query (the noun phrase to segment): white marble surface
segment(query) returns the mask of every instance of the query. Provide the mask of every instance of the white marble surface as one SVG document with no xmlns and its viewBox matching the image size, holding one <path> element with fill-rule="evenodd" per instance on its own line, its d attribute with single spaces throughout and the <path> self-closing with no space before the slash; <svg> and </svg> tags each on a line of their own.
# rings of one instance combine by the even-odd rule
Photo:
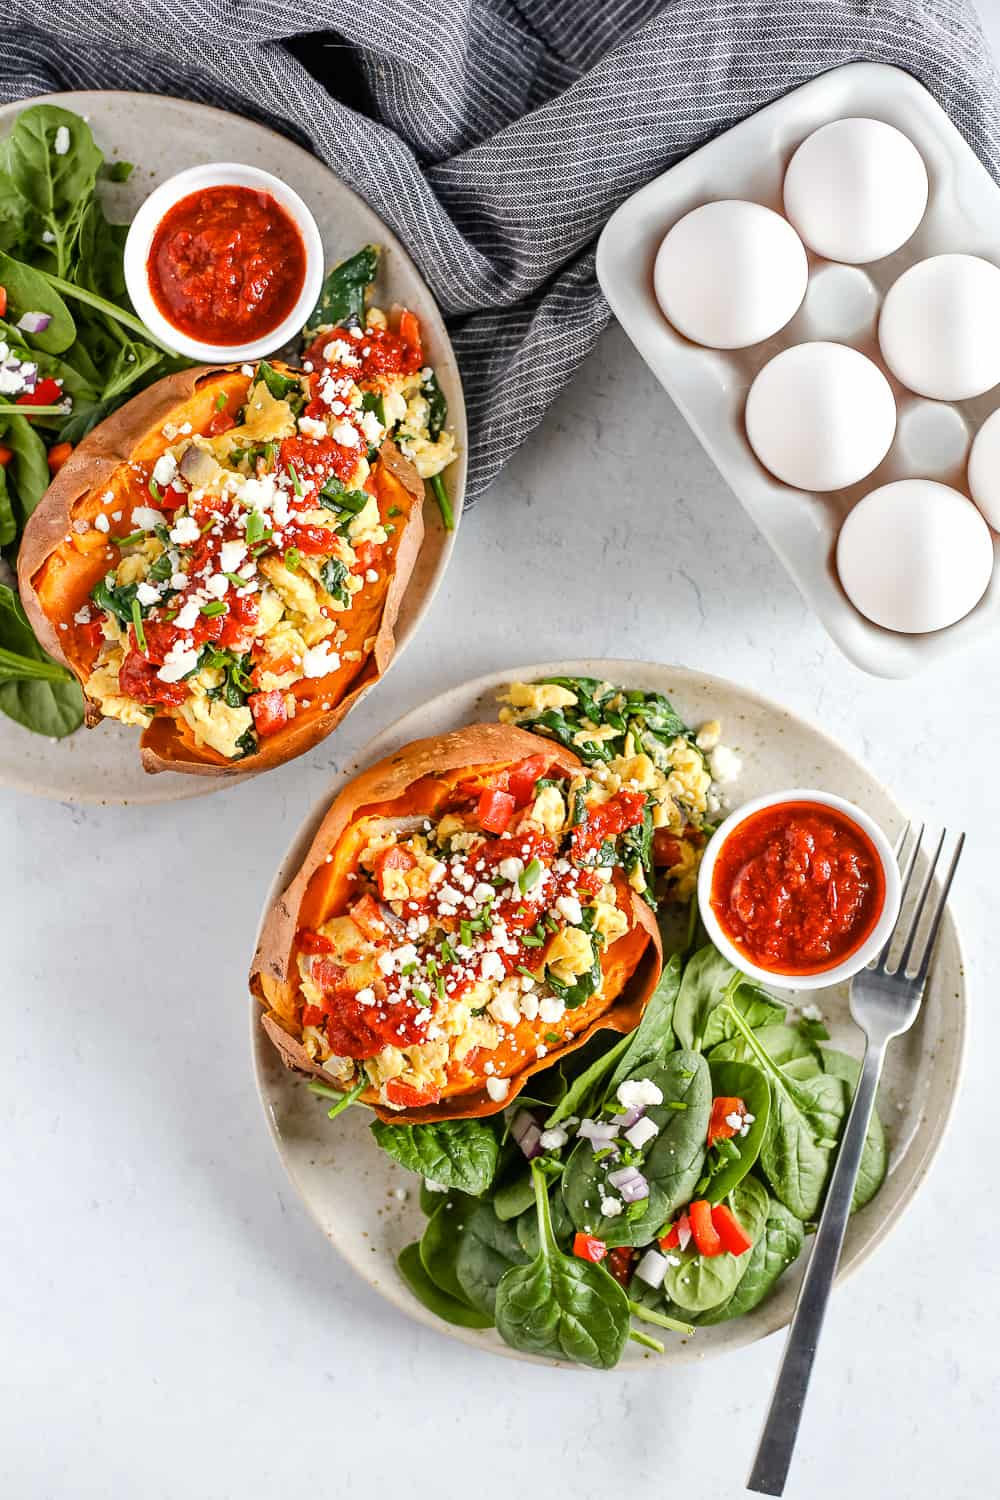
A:
<svg viewBox="0 0 1000 1500">
<path fill-rule="evenodd" d="M 243 977 L 261 895 L 291 832 L 337 766 L 379 726 L 446 685 L 506 663 L 586 654 L 660 658 L 739 678 L 808 715 L 860 753 L 914 814 L 968 828 L 972 839 L 954 900 L 970 960 L 974 1012 L 967 1070 L 953 1126 L 927 1182 L 901 1228 L 834 1302 L 790 1487 L 791 1500 L 979 1500 L 994 1489 L 1000 1322 L 996 1293 L 997 1202 L 987 1186 L 995 1119 L 992 1056 L 1000 1041 L 986 952 L 1000 839 L 996 816 L 1000 718 L 994 648 L 985 646 L 909 684 L 868 680 L 840 658 L 621 334 L 615 329 L 464 528 L 453 569 L 419 641 L 331 746 L 263 780 L 192 802 L 139 810 L 64 807 L 0 792 L 7 1031 L 0 1067 L 5 1166 L 0 1228 L 0 1493 L 14 1500 L 207 1500 L 369 1490 L 455 1500 L 471 1486 L 485 1500 L 517 1494 L 738 1496 L 743 1484 L 781 1346 L 781 1337 L 705 1366 L 599 1377 L 502 1364 L 402 1320 L 341 1265 L 292 1194 L 269 1142 L 250 1071 Z"/>
</svg>

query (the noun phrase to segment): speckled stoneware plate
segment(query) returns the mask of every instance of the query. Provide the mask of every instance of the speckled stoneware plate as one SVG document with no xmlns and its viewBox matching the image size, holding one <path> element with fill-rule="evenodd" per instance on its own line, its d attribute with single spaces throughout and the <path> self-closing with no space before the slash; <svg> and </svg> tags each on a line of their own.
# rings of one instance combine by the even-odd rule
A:
<svg viewBox="0 0 1000 1500">
<path fill-rule="evenodd" d="M 126 159 L 137 164 L 127 183 L 102 185 L 109 218 L 127 223 L 153 187 L 188 165 L 228 159 L 261 167 L 286 181 L 309 205 L 322 235 L 328 265 L 333 265 L 368 242 L 383 249 L 375 294 L 378 305 L 404 304 L 417 312 L 426 335 L 429 362 L 434 365 L 449 406 L 449 425 L 455 433 L 459 456 L 444 476 L 458 527 L 465 490 L 467 434 L 461 382 L 451 343 L 432 295 L 402 245 L 365 202 L 310 153 L 264 126 L 197 103 L 137 93 L 86 91 L 43 96 L 0 108 L 0 139 L 7 134 L 14 119 L 26 107 L 41 102 L 56 103 L 85 117 L 107 159 Z M 167 773 L 148 775 L 140 766 L 137 731 L 109 721 L 58 742 L 38 737 L 0 714 L 0 784 L 69 802 L 151 803 L 205 795 L 231 784 L 222 779 Z M 396 625 L 396 660 L 417 631 L 449 563 L 456 535 L 445 531 L 431 496 L 425 506 L 425 538 Z"/>
<path fill-rule="evenodd" d="M 729 790 L 729 807 L 776 788 L 798 785 L 830 790 L 858 803 L 894 838 L 906 819 L 888 791 L 841 745 L 783 707 L 734 683 L 681 668 L 625 661 L 588 660 L 523 666 L 483 677 L 451 690 L 405 716 L 374 739 L 308 816 L 278 871 L 267 903 L 290 882 L 334 794 L 349 776 L 411 740 L 496 716 L 498 690 L 510 680 L 557 675 L 586 675 L 665 693 L 690 724 L 720 718 L 725 742 L 743 758 L 742 776 Z M 323 1103 L 283 1067 L 260 1027 L 258 1005 L 252 1001 L 251 1030 L 258 1085 L 274 1141 L 289 1176 L 325 1235 L 370 1286 L 408 1315 L 472 1346 L 519 1359 L 493 1331 L 468 1331 L 441 1322 L 418 1303 L 396 1273 L 395 1255 L 421 1233 L 425 1221 L 417 1203 L 418 1180 L 379 1152 L 369 1132 L 370 1111 L 355 1107 L 330 1123 Z M 891 1146 L 890 1174 L 876 1200 L 850 1221 L 841 1275 L 846 1276 L 881 1243 L 919 1187 L 942 1138 L 952 1108 L 962 1061 L 966 1016 L 964 968 L 958 935 L 949 911 L 943 925 L 936 965 L 919 1023 L 891 1046 L 879 1105 Z M 621 1366 L 657 1366 L 714 1355 L 758 1340 L 789 1322 L 801 1272 L 801 1263 L 784 1277 L 775 1295 L 750 1316 L 668 1342 L 666 1355 L 651 1355 L 629 1343 Z M 805 996 L 823 1008 L 835 1045 L 860 1057 L 862 1036 L 849 1018 L 846 985 Z"/>
</svg>

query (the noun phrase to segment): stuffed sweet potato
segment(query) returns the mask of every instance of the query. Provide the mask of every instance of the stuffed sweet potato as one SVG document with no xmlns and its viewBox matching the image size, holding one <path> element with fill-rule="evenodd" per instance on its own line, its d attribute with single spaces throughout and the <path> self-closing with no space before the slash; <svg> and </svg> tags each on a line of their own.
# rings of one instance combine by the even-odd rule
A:
<svg viewBox="0 0 1000 1500">
<path fill-rule="evenodd" d="M 660 942 L 654 916 L 615 862 L 615 841 L 643 821 L 646 795 L 626 788 L 608 796 L 569 750 L 506 724 L 478 724 L 440 737 L 414 742 L 353 779 L 331 804 L 300 870 L 266 918 L 250 977 L 251 990 L 264 1007 L 263 1025 L 288 1065 L 316 1075 L 346 1091 L 361 1087 L 360 1097 L 386 1119 L 428 1121 L 494 1113 L 508 1105 L 532 1074 L 585 1042 L 600 1027 L 626 1032 L 636 1025 L 660 971 Z"/>
<path fill-rule="evenodd" d="M 26 529 L 18 558 L 23 607 L 45 648 L 75 672 L 84 688 L 89 724 L 109 716 L 140 728 L 145 769 L 232 776 L 261 771 L 304 752 L 328 734 L 386 668 L 393 653 L 396 616 L 422 540 L 423 480 L 388 435 L 386 407 L 420 385 L 420 352 L 383 329 L 337 331 L 327 362 L 308 361 L 303 373 L 273 365 L 188 369 L 157 383 L 94 429 L 63 466 Z M 364 362 L 378 352 L 381 366 L 369 372 Z"/>
</svg>

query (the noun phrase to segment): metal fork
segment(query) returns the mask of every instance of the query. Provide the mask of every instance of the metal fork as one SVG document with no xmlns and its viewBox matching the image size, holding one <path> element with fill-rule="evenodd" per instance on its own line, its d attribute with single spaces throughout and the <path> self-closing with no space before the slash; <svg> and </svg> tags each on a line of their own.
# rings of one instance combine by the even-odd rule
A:
<svg viewBox="0 0 1000 1500">
<path fill-rule="evenodd" d="M 845 1235 L 853 1193 L 888 1043 L 911 1027 L 919 1011 L 946 902 L 966 837 L 960 834 L 927 928 L 921 958 L 911 969 L 922 921 L 947 833 L 943 830 L 924 877 L 911 915 L 903 914 L 924 833 L 923 824 L 912 842 L 903 870 L 901 909 L 893 933 L 879 955 L 853 981 L 850 993 L 850 1013 L 867 1038 L 865 1055 L 807 1268 L 801 1285 L 771 1403 L 747 1486 L 753 1492 L 774 1496 L 783 1494 L 805 1401 L 812 1368 Z M 897 936 L 905 933 L 904 946 L 897 963 L 890 969 L 890 952 Z M 896 847 L 897 859 L 901 862 L 912 828 L 908 824 Z"/>
</svg>

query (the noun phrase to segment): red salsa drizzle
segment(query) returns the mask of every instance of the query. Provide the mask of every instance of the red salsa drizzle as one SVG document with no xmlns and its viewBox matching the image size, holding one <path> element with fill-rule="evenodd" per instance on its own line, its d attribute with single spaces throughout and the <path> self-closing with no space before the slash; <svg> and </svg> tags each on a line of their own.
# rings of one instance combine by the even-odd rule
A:
<svg viewBox="0 0 1000 1500">
<path fill-rule="evenodd" d="M 859 948 L 875 928 L 885 901 L 885 879 L 880 857 L 870 839 L 853 820 L 828 805 L 793 801 L 751 814 L 730 833 L 718 856 L 712 875 L 711 906 L 722 928 L 738 950 L 759 967 L 783 974 L 811 974 L 833 967 Z"/>
<path fill-rule="evenodd" d="M 160 313 L 178 330 L 201 341 L 227 346 L 249 343 L 275 329 L 292 311 L 305 283 L 306 256 L 301 234 L 290 216 L 271 195 L 246 187 L 231 185 L 203 189 L 180 200 L 167 212 L 154 234 L 146 265 L 151 294 Z"/>
</svg>

